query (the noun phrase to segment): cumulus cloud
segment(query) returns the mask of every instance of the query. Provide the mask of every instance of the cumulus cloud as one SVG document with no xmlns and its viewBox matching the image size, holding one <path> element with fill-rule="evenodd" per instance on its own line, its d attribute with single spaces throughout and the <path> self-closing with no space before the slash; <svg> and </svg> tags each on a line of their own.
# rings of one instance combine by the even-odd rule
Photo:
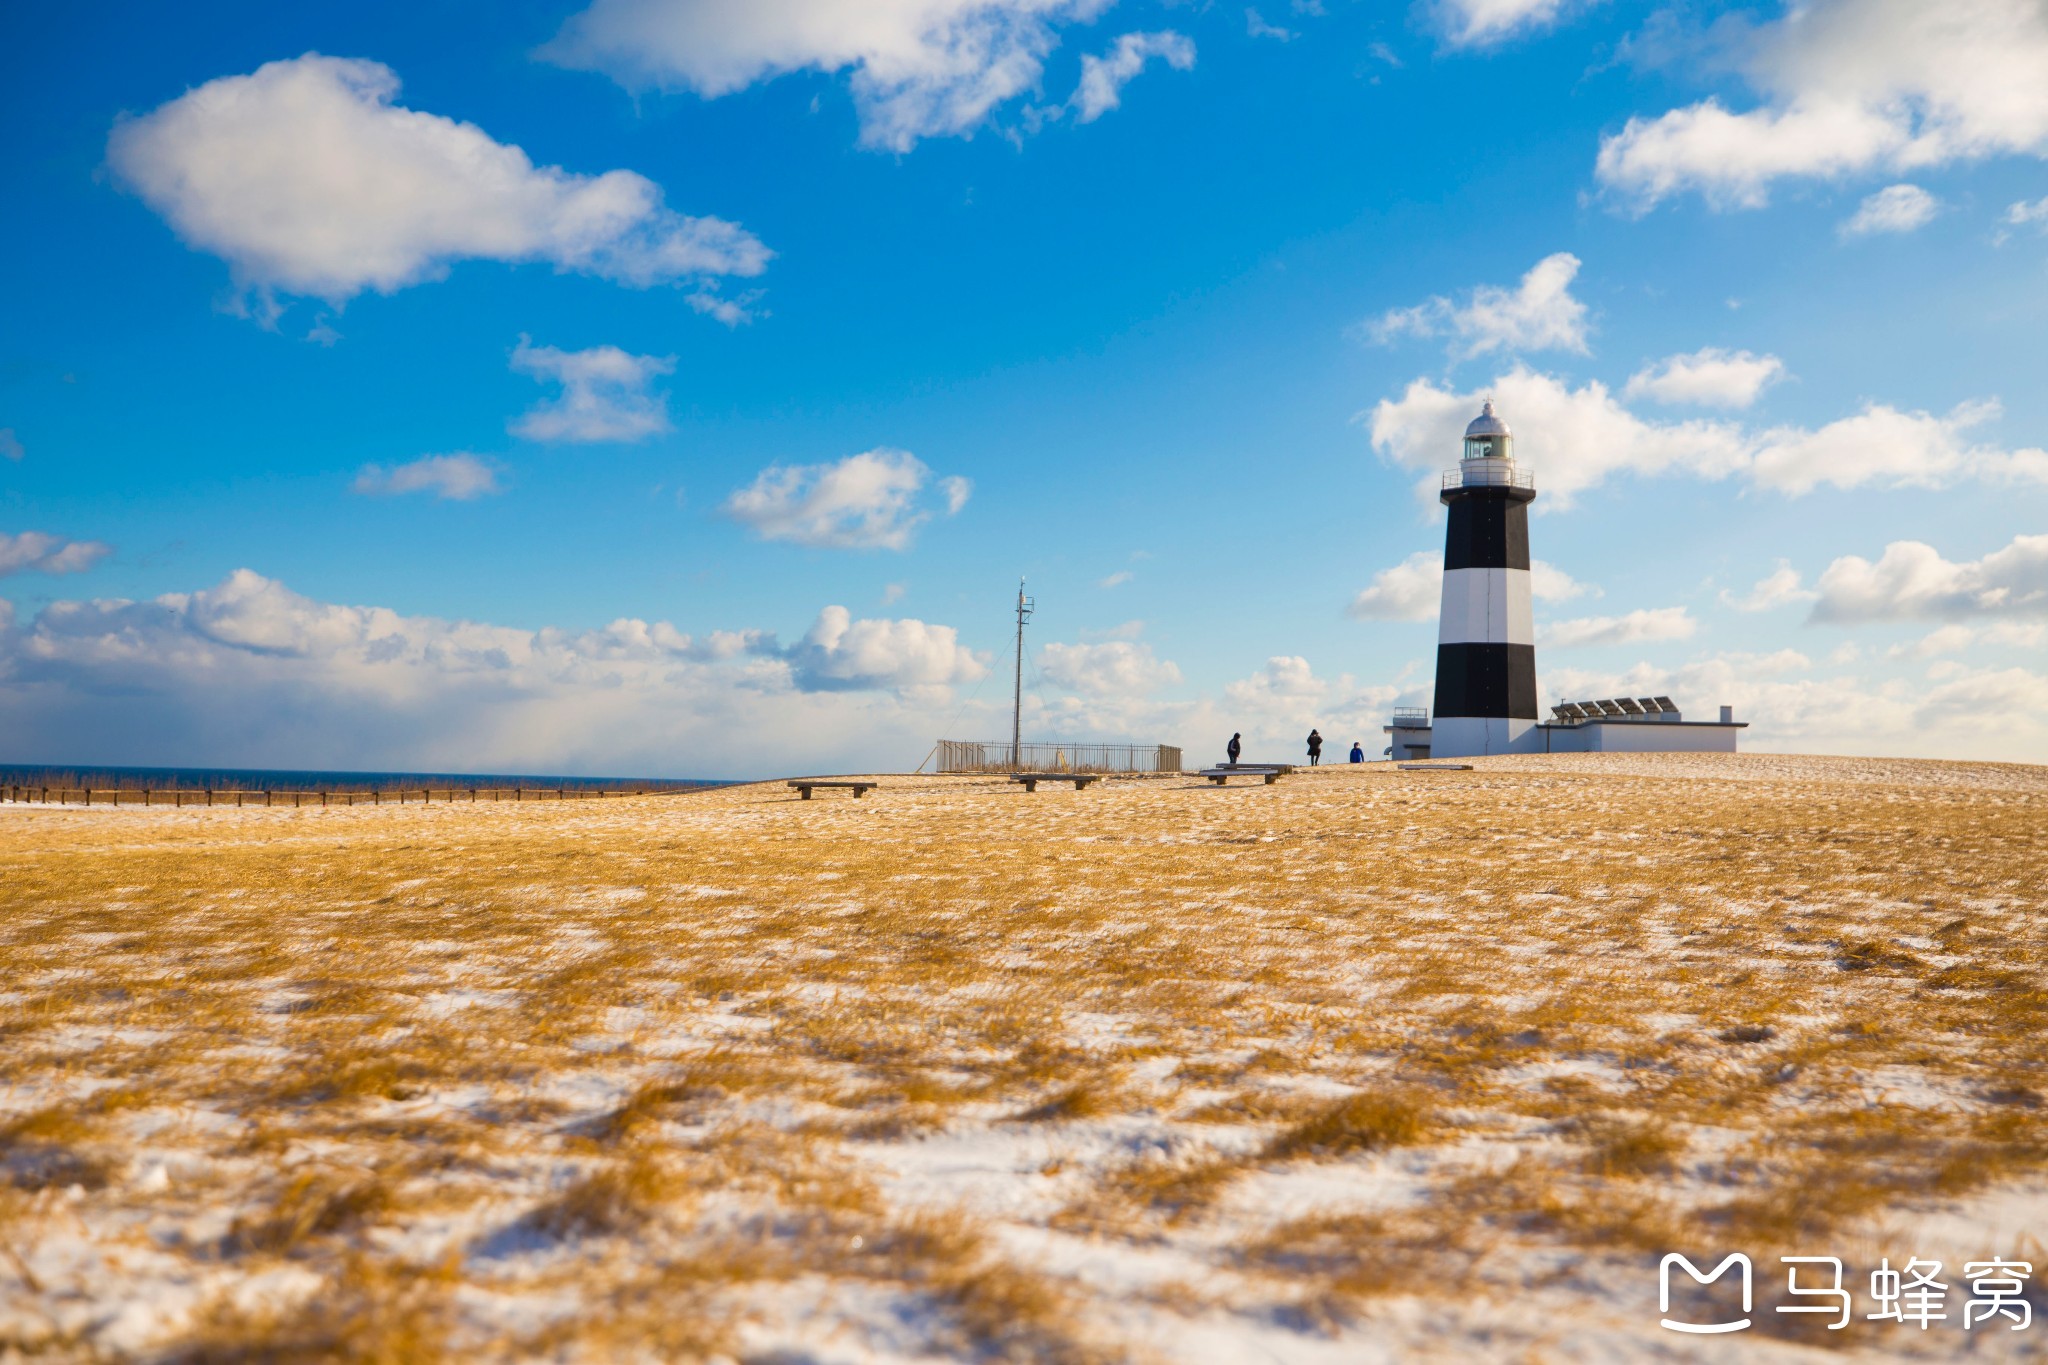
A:
<svg viewBox="0 0 2048 1365">
<path fill-rule="evenodd" d="M 633 171 L 615 170 L 594 176 L 535 166 L 520 148 L 497 142 L 476 126 L 397 105 L 399 78 L 381 63 L 310 54 L 208 82 L 142 116 L 121 119 L 110 136 L 106 158 L 116 178 L 166 220 L 187 244 L 225 259 L 237 283 L 270 312 L 276 294 L 317 297 L 338 304 L 368 289 L 386 293 L 441 276 L 458 260 L 545 261 L 561 269 L 639 287 L 718 276 L 760 274 L 771 254 L 750 232 L 723 219 L 682 215 L 666 206 L 661 188 Z"/>
<path fill-rule="evenodd" d="M 1854 215 L 1842 223 L 1838 231 L 1844 236 L 1910 233 L 1931 221 L 1940 211 L 1941 203 L 1935 196 L 1915 185 L 1902 183 L 1887 187 L 1866 197 Z"/>
<path fill-rule="evenodd" d="M 27 531 L 16 534 L 0 533 L 0 577 L 23 572 L 36 572 L 55 575 L 86 571 L 112 553 L 112 547 L 102 542 L 74 540 L 35 531 Z"/>
<path fill-rule="evenodd" d="M 1801 575 L 1784 560 L 1779 560 L 1774 571 L 1756 584 L 1749 593 L 1739 596 L 1726 589 L 1719 594 L 1723 605 L 1744 612 L 1761 612 L 1785 605 L 1815 600 L 1817 593 L 1803 587 Z"/>
<path fill-rule="evenodd" d="M 1573 390 L 1560 380 L 1519 365 L 1484 388 L 1458 393 L 1425 378 L 1412 381 L 1400 398 L 1382 400 L 1371 412 L 1370 431 L 1373 448 L 1397 464 L 1430 472 L 1421 490 L 1434 499 L 1437 472 L 1457 457 L 1464 427 L 1488 396 L 1516 430 L 1517 456 L 1533 468 L 1549 508 L 1570 507 L 1578 495 L 1621 472 L 1642 476 L 1682 473 L 1713 480 L 1740 474 L 1762 487 L 1796 497 L 1824 484 L 1840 487 L 1944 487 L 1968 478 L 2000 483 L 2048 483 L 2048 451 L 2032 448 L 2008 450 L 1968 440 L 1968 432 L 2000 414 L 1996 402 L 1966 402 L 1942 416 L 1873 404 L 1857 415 L 1813 428 L 1786 425 L 1757 431 L 1728 420 L 1652 421 L 1634 414 L 1597 380 Z"/>
<path fill-rule="evenodd" d="M 1697 631 L 1697 623 L 1683 606 L 1653 609 L 1640 609 L 1621 615 L 1582 618 L 1551 623 L 1540 635 L 1539 642 L 1548 648 L 1570 648 L 1619 645 L 1690 638 Z"/>
<path fill-rule="evenodd" d="M 2048 756 L 2048 676 L 2024 669 L 1971 669 L 1953 666 L 1926 682 L 1874 678 L 1866 667 L 1838 676 L 1819 676 L 1804 655 L 1786 649 L 1767 656 L 1744 652 L 1704 656 L 1672 667 L 1642 663 L 1619 673 L 1552 668 L 1543 679 L 1547 693 L 1561 686 L 1569 697 L 1671 695 L 1691 715 L 1728 703 L 1749 726 L 1741 741 L 1744 750 L 2038 761 Z"/>
<path fill-rule="evenodd" d="M 1490 285 L 1475 286 L 1462 304 L 1440 295 L 1416 305 L 1392 310 L 1363 325 L 1363 334 L 1383 344 L 1403 335 L 1452 337 L 1454 354 L 1467 358 L 1495 351 L 1525 351 L 1558 349 L 1582 353 L 1587 352 L 1587 306 L 1571 295 L 1569 287 L 1581 267 L 1580 259 L 1568 252 L 1558 252 L 1539 261 L 1514 288 Z"/>
<path fill-rule="evenodd" d="M 1440 552 L 1422 551 L 1409 556 L 1399 564 L 1376 573 L 1371 584 L 1356 595 L 1346 610 L 1355 619 L 1414 621 L 1434 619 L 1440 611 L 1443 562 Z M 1531 564 L 1531 595 L 1538 601 L 1561 601 L 1601 593 L 1597 588 L 1574 580 L 1568 573 L 1547 562 L 1535 559 Z"/>
<path fill-rule="evenodd" d="M 1694 189 L 1717 207 L 1758 207 L 1776 180 L 1839 176 L 1876 170 L 1911 170 L 1994 155 L 2048 151 L 2048 19 L 2048 8 L 2034 0 L 1811 0 L 1755 33 L 1745 76 L 1761 98 L 1755 107 L 1735 112 L 1713 98 L 1651 118 L 1634 118 L 1602 144 L 1595 170 L 1606 187 L 1641 208 Z"/>
<path fill-rule="evenodd" d="M 932 471 L 908 452 L 880 447 L 830 464 L 768 467 L 750 485 L 730 495 L 723 508 L 727 515 L 749 526 L 762 538 L 819 547 L 900 550 L 907 548 L 917 527 L 932 515 L 918 501 Z M 941 479 L 937 487 L 948 516 L 955 514 L 965 505 L 972 486 L 964 478 Z"/>
<path fill-rule="evenodd" d="M 2048 615 L 2048 535 L 2019 535 L 2005 547 L 1974 561 L 1949 562 L 1932 546 L 1916 541 L 1892 541 L 1875 564 L 1857 555 L 1834 560 L 1817 581 L 1819 597 L 1812 611 L 1813 621 L 1841 623 L 1919 619 L 1957 621 L 1975 617 Z"/>
<path fill-rule="evenodd" d="M 1122 35 L 1104 56 L 1083 56 L 1080 80 L 1068 106 L 1075 111 L 1078 123 L 1091 122 L 1120 105 L 1122 89 L 1143 70 L 1148 61 L 1158 57 L 1176 70 L 1192 70 L 1196 56 L 1194 44 L 1186 36 L 1170 31 L 1144 33 L 1135 32 Z"/>
<path fill-rule="evenodd" d="M 1785 377 L 1785 366 L 1778 357 L 1710 347 L 1688 354 L 1670 356 L 1643 369 L 1630 378 L 1622 393 L 1628 399 L 1645 399 L 1662 404 L 1708 406 L 1737 409 L 1750 407 L 1765 388 Z"/>
<path fill-rule="evenodd" d="M 1439 21 L 1449 42 L 1455 46 L 1489 46 L 1550 25 L 1556 21 L 1564 7 L 1564 0 L 1439 0 L 1437 7 Z"/>
<path fill-rule="evenodd" d="M 569 21 L 542 54 L 565 66 L 602 71 L 630 89 L 681 88 L 711 99 L 796 71 L 848 72 L 865 146 L 904 153 L 927 137 L 969 134 L 984 123 L 997 107 L 1039 86 L 1045 57 L 1058 45 L 1061 28 L 1098 17 L 1114 0 L 597 0 Z"/>
<path fill-rule="evenodd" d="M 674 358 L 630 354 L 617 347 L 605 345 L 577 351 L 534 346 L 523 336 L 510 359 L 513 370 L 561 387 L 558 396 L 541 402 L 509 426 L 511 433 L 534 441 L 584 443 L 637 441 L 670 431 L 666 394 L 652 389 L 655 379 L 674 371 Z"/>
<path fill-rule="evenodd" d="M 1575 580 L 1565 571 L 1545 561 L 1538 559 L 1531 562 L 1531 593 L 1535 601 L 1567 601 L 1583 596 L 1603 597 L 1603 591 L 1596 586 Z"/>
<path fill-rule="evenodd" d="M 827 607 L 801 641 L 785 648 L 763 629 L 690 635 L 667 623 L 625 618 L 589 631 L 529 630 L 316 601 L 243 569 L 212 588 L 142 601 L 56 601 L 19 627 L 0 622 L 0 727 L 46 735 L 83 761 L 383 767 L 398 770 L 551 772 L 705 776 L 814 771 L 825 764 L 907 769 L 931 742 L 932 710 L 951 684 L 979 680 L 988 666 L 948 628 L 913 620 L 852 620 L 843 608 Z"/>
<path fill-rule="evenodd" d="M 1442 554 L 1434 551 L 1421 551 L 1410 555 L 1399 564 L 1377 572 L 1370 585 L 1356 594 L 1346 613 L 1356 619 L 1418 621 L 1433 618 L 1440 608 L 1443 567 Z"/>
<path fill-rule="evenodd" d="M 365 465 L 354 480 L 353 492 L 366 495 L 398 495 L 430 491 L 441 499 L 464 501 L 500 491 L 495 469 L 471 453 L 463 453 L 430 456 L 388 468 L 375 464 Z"/>
<path fill-rule="evenodd" d="M 937 689 L 986 677 L 987 662 L 959 644 L 955 629 L 914 620 L 853 619 L 845 607 L 827 606 L 802 641 L 787 654 L 795 683 L 805 690 Z"/>
<path fill-rule="evenodd" d="M 0 459 L 19 461 L 24 458 L 25 448 L 12 428 L 0 428 Z"/>
<path fill-rule="evenodd" d="M 1797 495 L 1824 483 L 1843 488 L 1867 486 L 1942 488 L 1966 477 L 1996 482 L 2048 482 L 2048 451 L 2032 448 L 2010 451 L 1969 441 L 1967 433 L 2000 415 L 2001 407 L 1993 400 L 1960 404 L 1945 415 L 1900 411 L 1884 404 L 1872 404 L 1857 416 L 1841 419 L 1816 429 L 1777 427 L 1758 434 L 1750 474 L 1759 485 Z"/>
<path fill-rule="evenodd" d="M 1150 644 L 1122 641 L 1077 644 L 1051 643 L 1042 648 L 1037 663 L 1044 676 L 1056 685 L 1090 696 L 1144 695 L 1181 682 L 1182 674 L 1174 662 L 1156 659 Z"/>
<path fill-rule="evenodd" d="M 1597 380 L 1573 390 L 1557 378 L 1517 366 L 1484 389 L 1460 393 L 1425 378 L 1413 381 L 1398 399 L 1383 400 L 1371 411 L 1370 430 L 1373 448 L 1399 465 L 1429 471 L 1428 494 L 1434 499 L 1437 473 L 1459 455 L 1464 429 L 1489 395 L 1516 432 L 1516 455 L 1535 469 L 1542 496 L 1552 508 L 1569 507 L 1580 494 L 1622 471 L 1642 476 L 1683 470 L 1700 477 L 1721 478 L 1746 467 L 1749 445 L 1738 427 L 1720 421 L 1650 422 L 1631 413 Z"/>
</svg>

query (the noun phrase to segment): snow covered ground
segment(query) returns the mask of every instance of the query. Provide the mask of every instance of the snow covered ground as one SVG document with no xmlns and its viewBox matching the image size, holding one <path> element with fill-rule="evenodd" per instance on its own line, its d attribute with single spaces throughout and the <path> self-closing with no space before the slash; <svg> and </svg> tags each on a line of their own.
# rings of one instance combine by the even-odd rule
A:
<svg viewBox="0 0 2048 1365">
<path fill-rule="evenodd" d="M 1082 793 L 969 778 L 887 778 L 868 798 L 801 801 L 779 784 L 595 803 L 266 810 L 0 807 L 0 1360 L 291 1360 L 1180 1361 L 2031 1359 L 2048 1357 L 2048 1323 L 1964 1322 L 1974 1261 L 2026 1261 L 2028 1310 L 2048 1309 L 2048 975 L 2048 768 L 1854 759 L 1584 754 L 1480 761 L 1470 774 L 1337 767 L 1229 789 L 1177 777 L 1108 781 Z M 1755 1265 L 1750 1329 L 1703 1337 L 1660 1327 L 1659 1259 L 1679 1251 L 1704 1269 L 1739 1250 Z M 1939 1260 L 1945 1320 L 1872 1321 L 1871 1271 Z M 1854 1318 L 1792 1313 L 1784 1256 L 1840 1257 Z M 1670 1316 L 1709 1321 L 1733 1303 L 1680 1279 Z"/>
</svg>

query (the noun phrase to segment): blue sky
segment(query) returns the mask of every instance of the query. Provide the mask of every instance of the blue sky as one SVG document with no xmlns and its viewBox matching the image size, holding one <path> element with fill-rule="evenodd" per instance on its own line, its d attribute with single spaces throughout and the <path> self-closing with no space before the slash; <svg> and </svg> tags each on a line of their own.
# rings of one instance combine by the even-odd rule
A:
<svg viewBox="0 0 2048 1365">
<path fill-rule="evenodd" d="M 1386 709 L 1429 699 L 1441 517 L 1425 493 L 1482 393 L 1496 395 L 1538 480 L 1539 676 L 1544 698 L 1667 691 L 1694 712 L 1736 704 L 1755 748 L 2048 759 L 2048 400 L 2039 383 L 2048 297 L 2048 16 L 2034 0 L 1707 5 L 1542 0 L 1206 5 L 1070 0 L 534 0 L 513 4 L 13 7 L 0 23 L 0 582 L 0 758 L 26 761 L 716 774 L 913 765 L 933 740 L 1006 730 L 1008 602 L 1022 573 L 1035 597 L 1027 726 L 1035 735 L 1176 742 L 1203 757 L 1233 729 L 1289 753 L 1310 726 L 1377 751 Z"/>
</svg>

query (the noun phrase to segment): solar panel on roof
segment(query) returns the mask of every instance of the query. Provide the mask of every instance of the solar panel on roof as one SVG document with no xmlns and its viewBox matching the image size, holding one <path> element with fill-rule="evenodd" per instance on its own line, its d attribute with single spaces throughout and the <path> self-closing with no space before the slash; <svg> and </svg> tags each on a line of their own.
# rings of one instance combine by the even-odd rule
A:
<svg viewBox="0 0 2048 1365">
<path fill-rule="evenodd" d="M 1643 709 L 1634 699 L 1626 698 L 1618 698 L 1616 703 L 1622 713 L 1632 715 L 1642 714 Z"/>
<path fill-rule="evenodd" d="M 1669 696 L 1659 696 L 1654 699 L 1658 709 L 1669 712 L 1674 712 L 1678 710 L 1674 701 Z"/>
<path fill-rule="evenodd" d="M 1593 704 L 1600 707 L 1606 716 L 1620 716 L 1626 714 L 1615 700 L 1606 700 Z"/>
</svg>

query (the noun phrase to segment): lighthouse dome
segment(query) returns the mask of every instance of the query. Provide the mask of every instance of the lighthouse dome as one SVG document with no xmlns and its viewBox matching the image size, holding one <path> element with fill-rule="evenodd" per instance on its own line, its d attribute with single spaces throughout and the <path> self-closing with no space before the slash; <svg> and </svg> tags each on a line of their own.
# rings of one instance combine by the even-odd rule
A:
<svg viewBox="0 0 2048 1365">
<path fill-rule="evenodd" d="M 1469 424 L 1465 434 L 1468 439 L 1479 437 L 1508 437 L 1512 435 L 1510 428 L 1496 413 L 1493 402 L 1489 399 L 1484 402 L 1482 413 Z"/>
<path fill-rule="evenodd" d="M 1511 429 L 1496 413 L 1493 402 L 1489 399 L 1484 404 L 1481 414 L 1468 425 L 1463 441 L 1465 461 L 1482 460 L 1505 460 L 1509 458 L 1513 440 Z"/>
</svg>

